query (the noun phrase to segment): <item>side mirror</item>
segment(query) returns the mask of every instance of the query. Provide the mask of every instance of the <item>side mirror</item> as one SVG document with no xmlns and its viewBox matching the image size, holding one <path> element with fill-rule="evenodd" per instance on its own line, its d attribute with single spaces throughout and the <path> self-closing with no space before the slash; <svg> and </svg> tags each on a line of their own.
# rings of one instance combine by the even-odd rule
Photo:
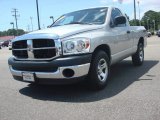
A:
<svg viewBox="0 0 160 120">
<path fill-rule="evenodd" d="M 126 18 L 123 16 L 119 16 L 115 18 L 114 23 L 115 25 L 124 24 L 126 23 Z"/>
</svg>

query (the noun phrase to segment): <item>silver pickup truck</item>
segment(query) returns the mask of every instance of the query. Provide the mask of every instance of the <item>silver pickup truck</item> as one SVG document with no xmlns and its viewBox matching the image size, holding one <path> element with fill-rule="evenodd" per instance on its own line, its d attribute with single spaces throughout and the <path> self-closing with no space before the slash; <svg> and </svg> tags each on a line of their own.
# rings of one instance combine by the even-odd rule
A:
<svg viewBox="0 0 160 120">
<path fill-rule="evenodd" d="M 139 66 L 143 64 L 144 58 L 144 48 L 146 45 L 146 31 L 144 27 L 140 26 L 130 26 L 127 18 L 118 8 L 110 7 L 100 7 L 94 8 L 81 10 L 62 15 L 62 16 L 53 23 L 50 27 L 46 29 L 33 32 L 20 36 L 14 39 L 12 43 L 12 50 L 13 56 L 9 58 L 8 62 L 10 70 L 14 78 L 15 79 L 20 81 L 41 84 L 64 84 L 73 83 L 82 80 L 86 80 L 90 87 L 96 89 L 100 89 L 104 88 L 107 84 L 109 78 L 111 65 L 112 65 L 128 57 L 132 56 L 132 61 L 135 66 Z"/>
</svg>

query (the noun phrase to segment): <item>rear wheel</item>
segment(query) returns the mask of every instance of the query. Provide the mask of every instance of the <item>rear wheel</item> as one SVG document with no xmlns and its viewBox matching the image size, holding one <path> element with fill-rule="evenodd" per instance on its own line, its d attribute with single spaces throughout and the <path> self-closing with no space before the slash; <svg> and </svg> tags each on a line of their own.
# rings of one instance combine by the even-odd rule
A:
<svg viewBox="0 0 160 120">
<path fill-rule="evenodd" d="M 95 56 L 93 58 L 90 69 L 89 74 L 89 82 L 90 88 L 97 90 L 102 89 L 107 85 L 109 75 L 110 67 L 109 63 L 109 59 L 107 55 L 104 51 L 97 51 L 95 54 Z"/>
<path fill-rule="evenodd" d="M 144 47 L 143 43 L 139 43 L 138 46 L 137 52 L 133 55 L 132 56 L 132 61 L 135 66 L 139 66 L 143 64 L 144 60 Z"/>
</svg>

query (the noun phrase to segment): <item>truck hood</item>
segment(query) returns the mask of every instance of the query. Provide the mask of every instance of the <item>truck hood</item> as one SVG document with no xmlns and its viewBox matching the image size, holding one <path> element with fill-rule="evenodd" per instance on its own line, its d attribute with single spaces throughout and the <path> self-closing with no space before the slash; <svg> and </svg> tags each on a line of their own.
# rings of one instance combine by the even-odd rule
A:
<svg viewBox="0 0 160 120">
<path fill-rule="evenodd" d="M 74 24 L 70 24 L 72 25 L 67 25 L 54 27 L 41 30 L 36 31 L 20 36 L 15 39 L 15 41 L 19 40 L 34 39 L 41 39 L 46 38 L 47 40 L 47 38 L 51 39 L 55 39 L 68 37 L 73 35 L 85 32 L 99 29 L 103 28 L 103 26 L 101 25 L 84 25 Z"/>
</svg>

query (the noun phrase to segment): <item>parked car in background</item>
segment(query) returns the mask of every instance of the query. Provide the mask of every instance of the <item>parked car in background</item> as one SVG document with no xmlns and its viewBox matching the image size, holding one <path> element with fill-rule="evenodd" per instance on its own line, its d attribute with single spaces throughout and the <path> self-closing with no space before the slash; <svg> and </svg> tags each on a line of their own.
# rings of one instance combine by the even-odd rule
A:
<svg viewBox="0 0 160 120">
<path fill-rule="evenodd" d="M 151 37 L 152 33 L 151 35 L 151 32 L 147 32 L 147 36 L 150 37 Z"/>
<path fill-rule="evenodd" d="M 160 30 L 157 31 L 157 36 L 160 37 Z"/>
<path fill-rule="evenodd" d="M 12 41 L 10 39 L 9 43 L 8 48 L 9 46 L 9 50 L 12 50 Z"/>
<path fill-rule="evenodd" d="M 0 50 L 1 48 L 1 42 L 0 44 Z"/>
<path fill-rule="evenodd" d="M 4 41 L 1 46 L 4 47 L 8 47 L 9 43 L 9 40 L 5 41 Z"/>
<path fill-rule="evenodd" d="M 0 49 L 2 49 L 2 43 L 4 42 L 0 41 Z"/>
</svg>

